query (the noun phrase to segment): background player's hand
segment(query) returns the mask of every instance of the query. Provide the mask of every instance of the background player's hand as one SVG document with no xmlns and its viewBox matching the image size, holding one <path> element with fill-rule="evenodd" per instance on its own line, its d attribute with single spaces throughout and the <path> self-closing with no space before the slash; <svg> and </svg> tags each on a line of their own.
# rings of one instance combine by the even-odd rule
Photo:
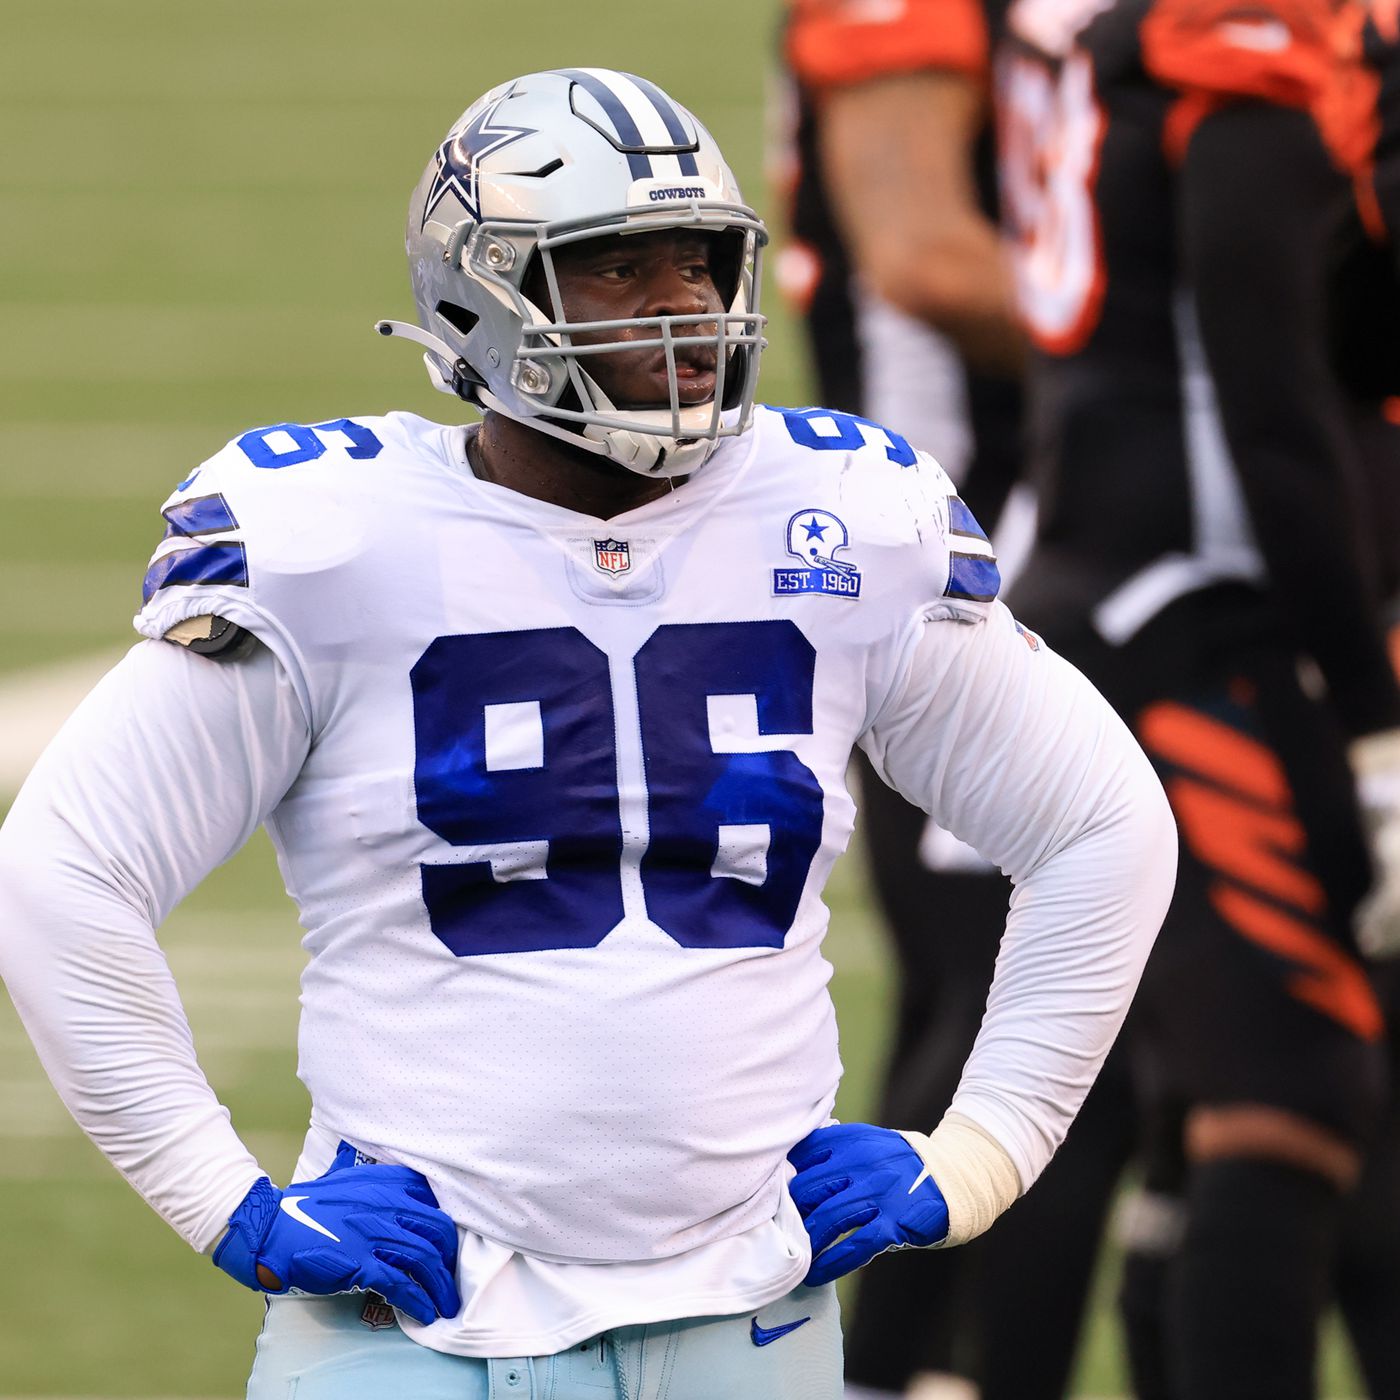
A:
<svg viewBox="0 0 1400 1400">
<path fill-rule="evenodd" d="M 932 1246 L 948 1235 L 948 1210 L 942 1194 L 920 1156 L 900 1133 L 867 1124 L 853 1123 L 817 1128 L 790 1151 L 787 1157 L 797 1170 L 788 1187 L 811 1238 L 813 1262 L 804 1282 L 810 1287 L 827 1283 L 859 1267 L 884 1250 L 909 1246 Z"/>
<path fill-rule="evenodd" d="M 1349 756 L 1356 779 L 1358 799 L 1372 859 L 1373 879 L 1371 890 L 1358 906 L 1355 918 L 1356 937 L 1361 950 L 1374 958 L 1400 955 L 1400 730 L 1389 730 L 1357 740 L 1350 747 Z"/>
<path fill-rule="evenodd" d="M 300 1292 L 321 1295 L 372 1289 L 421 1325 L 457 1313 L 461 1305 L 455 1279 L 457 1236 L 453 1222 L 440 1208 L 424 1176 L 407 1167 L 356 1163 L 353 1148 L 344 1147 L 323 1176 L 280 1190 L 261 1177 L 229 1219 L 229 1229 L 213 1255 L 213 1262 L 246 1287 L 270 1293 Z"/>
</svg>

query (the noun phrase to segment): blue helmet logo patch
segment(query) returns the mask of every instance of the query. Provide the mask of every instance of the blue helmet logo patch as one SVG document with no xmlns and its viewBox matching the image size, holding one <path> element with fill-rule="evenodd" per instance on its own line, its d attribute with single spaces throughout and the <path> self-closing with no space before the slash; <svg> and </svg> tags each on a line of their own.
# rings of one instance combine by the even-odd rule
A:
<svg viewBox="0 0 1400 1400">
<path fill-rule="evenodd" d="M 857 565 L 836 556 L 850 546 L 849 532 L 843 521 L 832 513 L 821 508 L 809 508 L 794 514 L 789 520 L 786 531 L 786 547 L 788 554 L 800 562 L 802 568 L 780 567 L 774 570 L 773 588 L 775 595 L 817 593 L 838 597 L 855 598 L 860 597 L 861 575 Z"/>
</svg>

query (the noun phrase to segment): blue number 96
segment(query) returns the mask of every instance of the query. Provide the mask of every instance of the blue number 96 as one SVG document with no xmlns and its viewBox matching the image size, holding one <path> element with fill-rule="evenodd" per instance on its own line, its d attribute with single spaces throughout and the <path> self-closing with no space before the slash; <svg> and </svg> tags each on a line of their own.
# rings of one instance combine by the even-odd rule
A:
<svg viewBox="0 0 1400 1400">
<path fill-rule="evenodd" d="M 458 956 L 596 946 L 623 917 L 622 853 L 614 706 L 607 657 L 574 628 L 441 637 L 431 644 L 410 673 L 418 748 L 415 771 L 419 819 L 453 846 L 476 848 L 476 855 L 459 863 L 422 866 L 423 896 L 434 933 Z M 716 748 L 711 736 L 711 705 L 740 700 L 755 707 L 758 737 L 812 734 L 815 652 L 794 622 L 771 620 L 659 627 L 633 658 L 651 831 L 640 873 L 648 917 L 684 947 L 782 947 L 822 837 L 823 792 L 813 773 L 786 747 L 739 752 Z"/>
</svg>

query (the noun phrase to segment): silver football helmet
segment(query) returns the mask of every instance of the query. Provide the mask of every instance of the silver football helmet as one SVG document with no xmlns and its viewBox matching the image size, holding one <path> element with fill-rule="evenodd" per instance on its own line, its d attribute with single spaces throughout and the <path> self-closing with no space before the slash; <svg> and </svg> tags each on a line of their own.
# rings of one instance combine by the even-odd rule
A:
<svg viewBox="0 0 1400 1400">
<path fill-rule="evenodd" d="M 650 476 L 684 475 L 699 466 L 722 438 L 744 432 L 751 416 L 765 318 L 758 313 L 761 250 L 768 238 L 763 223 L 743 199 L 717 144 L 694 116 L 645 79 L 591 67 L 531 74 L 493 88 L 463 113 L 434 154 L 410 199 L 406 243 L 419 326 L 380 321 L 380 333 L 404 335 L 424 346 L 428 373 L 437 387 Z M 553 251 L 581 240 L 673 228 L 700 229 L 715 233 L 712 267 L 725 312 L 569 323 L 561 299 Z M 594 356 L 637 350 L 637 333 L 664 346 L 670 405 L 639 409 L 612 404 L 587 367 Z M 677 347 L 710 346 L 716 358 L 716 392 L 708 403 L 681 404 L 677 376 Z"/>
</svg>

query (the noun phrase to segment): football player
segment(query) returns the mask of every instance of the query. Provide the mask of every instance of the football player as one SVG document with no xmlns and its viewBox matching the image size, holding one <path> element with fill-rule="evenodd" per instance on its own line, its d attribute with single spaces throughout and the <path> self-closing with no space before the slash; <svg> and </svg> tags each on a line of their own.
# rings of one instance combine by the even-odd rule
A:
<svg viewBox="0 0 1400 1400">
<path fill-rule="evenodd" d="M 1365 471 L 1366 526 L 1357 542 L 1389 603 L 1393 660 L 1396 654 L 1394 622 L 1400 594 L 1400 405 L 1400 188 L 1400 26 L 1395 5 L 1343 5 L 1338 18 L 1340 62 L 1320 118 L 1332 148 L 1354 183 L 1333 283 L 1333 352 L 1351 400 L 1352 419 Z M 1400 965 L 1391 946 L 1374 949 L 1389 954 L 1372 969 L 1389 1025 L 1389 1096 L 1380 1129 L 1370 1144 L 1360 1180 L 1346 1206 L 1336 1268 L 1335 1294 L 1370 1395 L 1400 1394 L 1400 1340 L 1393 1322 L 1400 1313 L 1400 1034 Z M 1384 816 L 1386 793 L 1379 792 L 1371 804 L 1374 814 Z"/>
<path fill-rule="evenodd" d="M 1124 1014 L 1173 885 L 1176 833 L 1151 765 L 1097 692 L 999 605 L 990 546 L 940 468 L 894 432 L 834 411 L 754 408 L 762 335 L 757 268 L 765 233 L 704 127 L 645 79 L 596 68 L 535 73 L 496 87 L 468 109 L 435 151 L 410 201 L 406 242 L 418 324 L 380 323 L 421 347 L 435 385 L 485 411 L 479 426 L 440 425 L 403 413 L 250 429 L 187 475 L 168 500 L 136 627 L 145 638 L 93 693 L 40 762 L 0 834 L 0 967 L 64 1101 L 113 1162 L 196 1250 L 271 1300 L 248 1392 L 254 1397 L 428 1396 L 835 1400 L 842 1364 L 833 1281 L 889 1247 L 955 1245 L 982 1232 L 1039 1175 L 1092 1081 Z M 831 1122 L 839 1069 L 820 891 L 855 817 L 843 776 L 857 743 L 887 780 L 1004 868 L 1017 885 L 986 1018 L 949 1110 L 929 1134 Z M 154 928 L 177 900 L 265 821 L 307 934 L 299 1050 L 312 1119 L 292 1186 L 275 1187 L 237 1136 L 200 1069 Z"/>
<path fill-rule="evenodd" d="M 1021 457 L 1020 377 L 1025 345 L 998 225 L 989 60 L 1004 23 L 1003 0 L 918 0 L 878 7 L 851 0 L 793 0 L 786 18 L 784 49 L 791 80 L 791 153 L 784 165 L 792 238 L 779 255 L 780 280 L 802 310 L 824 403 L 892 424 L 940 461 L 977 517 L 989 523 L 1005 569 L 1034 512 L 1024 486 L 1010 495 Z M 863 1278 L 846 1321 L 848 1400 L 900 1395 L 916 1375 L 952 1373 L 974 1379 L 984 1400 L 1056 1400 L 1068 1385 L 1106 1208 L 1134 1141 L 1128 1078 L 1114 1056 L 1035 1196 L 984 1243 L 951 1254 L 910 1254 Z M 866 858 L 898 962 L 898 1008 L 880 1110 L 886 1121 L 924 1121 L 948 1102 L 979 1025 L 1010 891 L 1002 875 L 858 764 Z"/>
<path fill-rule="evenodd" d="M 1036 545 L 1014 593 L 1027 615 L 1053 632 L 1131 722 L 1164 778 L 1185 838 L 1181 883 L 1138 1008 L 1144 1094 L 1149 1110 L 1148 1209 L 1141 1210 L 1124 1288 L 1138 1395 L 1193 1400 L 1308 1397 L 1314 1393 L 1317 1326 L 1350 1192 L 1381 1105 L 1384 1017 L 1358 949 L 1396 947 L 1400 694 L 1387 659 L 1366 492 L 1342 393 L 1327 354 L 1335 228 L 1347 192 L 1329 108 L 1338 70 L 1334 8 L 1315 0 L 1014 0 L 998 70 L 1003 182 L 1023 310 L 1034 344 L 1030 417 L 1040 513 Z M 1357 797 L 1374 835 L 1368 853 Z"/>
</svg>

